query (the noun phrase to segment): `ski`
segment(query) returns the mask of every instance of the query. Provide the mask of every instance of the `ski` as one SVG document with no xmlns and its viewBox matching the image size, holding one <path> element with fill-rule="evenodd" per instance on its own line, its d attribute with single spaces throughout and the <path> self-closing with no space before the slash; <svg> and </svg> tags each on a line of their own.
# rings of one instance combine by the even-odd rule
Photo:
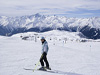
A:
<svg viewBox="0 0 100 75">
<path fill-rule="evenodd" d="M 29 71 L 27 70 L 35 72 L 33 71 L 40 71 L 52 73 L 59 73 L 59 71 L 53 70 L 49 70 L 45 68 L 46 69 L 42 69 L 38 68 L 40 69 L 34 69 L 36 70 L 29 68 L 24 68 L 22 69 Z"/>
<path fill-rule="evenodd" d="M 38 68 L 40 69 L 36 69 L 26 68 L 22 68 L 25 70 L 29 70 L 34 72 L 35 71 L 48 71 L 46 69 L 42 69 Z"/>
</svg>

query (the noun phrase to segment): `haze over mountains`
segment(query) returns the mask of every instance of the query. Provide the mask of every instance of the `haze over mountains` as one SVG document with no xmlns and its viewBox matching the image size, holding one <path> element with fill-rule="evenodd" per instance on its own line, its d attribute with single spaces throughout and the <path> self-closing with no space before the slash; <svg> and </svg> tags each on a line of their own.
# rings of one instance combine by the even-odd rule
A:
<svg viewBox="0 0 100 75">
<path fill-rule="evenodd" d="M 100 17 L 84 18 L 70 18 L 66 17 L 62 16 L 64 17 L 54 16 L 56 15 L 52 16 L 49 16 L 41 15 L 38 13 L 36 14 L 27 16 L 15 17 L 0 16 L 0 35 L 6 36 L 6 35 L 10 36 L 17 33 L 28 32 L 33 32 L 31 31 L 38 32 L 44 32 L 52 30 L 63 30 L 71 32 L 80 32 L 85 36 L 90 39 L 100 39 Z"/>
</svg>

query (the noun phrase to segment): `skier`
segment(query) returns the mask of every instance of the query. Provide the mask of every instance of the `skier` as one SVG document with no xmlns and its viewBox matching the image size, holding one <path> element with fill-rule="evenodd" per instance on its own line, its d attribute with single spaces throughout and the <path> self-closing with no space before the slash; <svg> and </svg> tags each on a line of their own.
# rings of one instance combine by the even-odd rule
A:
<svg viewBox="0 0 100 75">
<path fill-rule="evenodd" d="M 45 68 L 51 70 L 50 66 L 49 68 L 49 63 L 47 59 L 47 54 L 49 49 L 48 44 L 44 37 L 41 37 L 42 47 L 42 54 L 40 60 L 40 61 L 42 67 L 40 68 Z M 46 63 L 46 67 L 44 67 L 44 61 Z"/>
</svg>

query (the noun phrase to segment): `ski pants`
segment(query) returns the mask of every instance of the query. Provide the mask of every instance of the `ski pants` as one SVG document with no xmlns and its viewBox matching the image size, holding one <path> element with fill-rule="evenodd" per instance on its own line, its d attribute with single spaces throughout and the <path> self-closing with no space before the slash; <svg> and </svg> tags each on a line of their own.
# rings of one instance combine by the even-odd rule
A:
<svg viewBox="0 0 100 75">
<path fill-rule="evenodd" d="M 42 67 L 44 67 L 44 63 L 45 61 L 46 67 L 49 67 L 49 64 L 47 58 L 47 53 L 44 52 L 41 56 L 40 61 Z"/>
</svg>

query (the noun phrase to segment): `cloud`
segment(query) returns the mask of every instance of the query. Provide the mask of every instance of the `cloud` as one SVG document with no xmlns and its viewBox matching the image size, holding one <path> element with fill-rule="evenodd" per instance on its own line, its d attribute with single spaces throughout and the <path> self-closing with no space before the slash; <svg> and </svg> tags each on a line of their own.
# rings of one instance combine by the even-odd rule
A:
<svg viewBox="0 0 100 75">
<path fill-rule="evenodd" d="M 77 14 L 81 14 L 86 13 L 84 14 L 89 13 L 91 13 L 83 10 L 92 10 L 94 11 L 100 10 L 100 0 L 0 0 L 0 15 L 15 16 L 28 15 L 30 14 L 41 13 L 45 15 L 45 14 L 47 15 L 51 14 L 49 15 L 53 14 L 52 15 L 64 14 L 68 14 L 69 12 L 69 15 L 73 15 L 79 13 Z M 95 16 L 95 12 L 94 12 L 93 11 L 91 16 L 94 14 Z M 81 13 L 82 11 L 83 13 Z M 71 13 L 72 12 L 74 13 Z"/>
</svg>

